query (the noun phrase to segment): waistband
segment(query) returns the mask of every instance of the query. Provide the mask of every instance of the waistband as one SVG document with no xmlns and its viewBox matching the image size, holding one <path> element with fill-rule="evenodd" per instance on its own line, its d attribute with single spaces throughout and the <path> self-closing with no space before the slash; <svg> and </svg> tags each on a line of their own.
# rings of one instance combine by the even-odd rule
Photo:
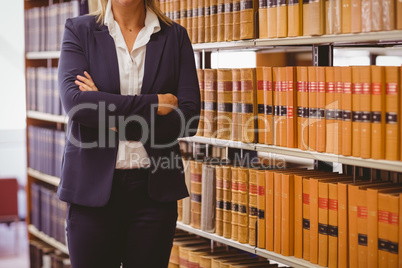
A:
<svg viewBox="0 0 402 268">
<path fill-rule="evenodd" d="M 114 172 L 114 179 L 123 178 L 135 180 L 140 180 L 147 179 L 149 176 L 150 168 L 137 168 L 133 169 L 115 169 Z"/>
</svg>

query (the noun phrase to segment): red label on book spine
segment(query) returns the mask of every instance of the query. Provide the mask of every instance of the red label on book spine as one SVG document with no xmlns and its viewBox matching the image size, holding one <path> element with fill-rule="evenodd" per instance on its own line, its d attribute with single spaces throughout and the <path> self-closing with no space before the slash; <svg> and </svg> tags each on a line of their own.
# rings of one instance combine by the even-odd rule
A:
<svg viewBox="0 0 402 268">
<path fill-rule="evenodd" d="M 319 197 L 318 200 L 318 202 L 319 208 L 327 210 L 328 208 L 328 200 L 327 198 L 323 198 Z"/>
<path fill-rule="evenodd" d="M 375 95 L 381 95 L 381 84 L 379 83 L 372 83 L 372 94 Z"/>
<path fill-rule="evenodd" d="M 326 93 L 334 93 L 335 91 L 335 83 L 333 82 L 327 82 L 326 85 Z"/>
<path fill-rule="evenodd" d="M 238 182 L 233 182 L 232 185 L 232 190 L 237 191 L 239 189 L 239 185 Z"/>
<path fill-rule="evenodd" d="M 357 208 L 357 212 L 358 218 L 368 219 L 367 218 L 368 212 L 367 207 L 362 206 L 358 206 Z"/>
<path fill-rule="evenodd" d="M 258 80 L 257 83 L 257 90 L 264 90 L 264 81 L 262 80 Z"/>
<path fill-rule="evenodd" d="M 224 180 L 223 183 L 223 188 L 226 189 L 231 189 L 231 181 L 227 180 Z"/>
<path fill-rule="evenodd" d="M 306 81 L 298 81 L 297 84 L 297 91 L 300 92 L 308 92 L 308 82 Z"/>
<path fill-rule="evenodd" d="M 247 184 L 242 182 L 241 182 L 239 183 L 238 184 L 238 190 L 241 192 L 247 192 Z"/>
<path fill-rule="evenodd" d="M 191 174 L 191 181 L 194 182 L 199 182 L 197 183 L 201 182 L 202 178 L 201 174 Z"/>
<path fill-rule="evenodd" d="M 338 93 L 342 93 L 343 91 L 343 89 L 342 82 L 335 82 L 335 92 Z"/>
<path fill-rule="evenodd" d="M 307 194 L 303 193 L 303 204 L 310 204 L 310 198 L 309 194 Z"/>
<path fill-rule="evenodd" d="M 318 92 L 321 93 L 325 93 L 325 82 L 318 82 Z"/>
<path fill-rule="evenodd" d="M 362 84 L 360 83 L 353 83 L 352 88 L 353 95 L 354 94 L 361 94 L 362 90 Z"/>
<path fill-rule="evenodd" d="M 362 83 L 362 94 L 371 94 L 371 92 L 370 83 Z"/>
<path fill-rule="evenodd" d="M 329 199 L 329 209 L 332 210 L 333 210 L 337 211 L 338 209 L 338 200 L 336 199 Z"/>
<path fill-rule="evenodd" d="M 263 87 L 264 91 L 272 91 L 272 81 L 263 81 Z"/>
<path fill-rule="evenodd" d="M 263 186 L 258 186 L 258 195 L 262 195 L 261 196 L 265 195 L 265 187 Z"/>
<path fill-rule="evenodd" d="M 217 179 L 216 182 L 216 187 L 219 188 L 223 188 L 223 180 L 221 179 Z"/>
<path fill-rule="evenodd" d="M 257 186 L 253 184 L 250 184 L 249 187 L 249 193 L 252 194 L 257 194 L 258 193 L 257 188 Z"/>
<path fill-rule="evenodd" d="M 287 106 L 287 118 L 293 118 L 293 106 Z"/>
<path fill-rule="evenodd" d="M 383 223 L 389 223 L 389 212 L 385 211 L 380 211 L 382 210 L 378 211 L 378 222 Z"/>
<path fill-rule="evenodd" d="M 345 94 L 351 93 L 351 83 L 349 82 L 344 82 L 343 85 L 343 93 L 347 93 Z"/>
<path fill-rule="evenodd" d="M 396 83 L 386 83 L 386 94 L 389 95 L 396 95 L 397 93 L 398 84 Z"/>
<path fill-rule="evenodd" d="M 389 224 L 398 226 L 399 224 L 399 214 L 397 213 L 389 213 Z"/>
<path fill-rule="evenodd" d="M 309 82 L 309 92 L 317 92 L 318 90 L 318 82 Z"/>
<path fill-rule="evenodd" d="M 293 89 L 293 81 L 287 81 L 287 91 L 291 91 L 292 93 Z"/>
</svg>

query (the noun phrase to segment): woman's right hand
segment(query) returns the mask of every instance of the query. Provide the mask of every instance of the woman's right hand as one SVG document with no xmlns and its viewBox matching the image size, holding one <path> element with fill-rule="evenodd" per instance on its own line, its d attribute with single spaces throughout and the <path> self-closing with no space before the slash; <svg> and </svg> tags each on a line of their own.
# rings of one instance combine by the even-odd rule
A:
<svg viewBox="0 0 402 268">
<path fill-rule="evenodd" d="M 177 97 L 172 94 L 168 93 L 166 94 L 158 94 L 158 107 L 157 114 L 160 115 L 166 115 L 170 113 L 174 109 L 178 107 L 178 102 Z"/>
</svg>

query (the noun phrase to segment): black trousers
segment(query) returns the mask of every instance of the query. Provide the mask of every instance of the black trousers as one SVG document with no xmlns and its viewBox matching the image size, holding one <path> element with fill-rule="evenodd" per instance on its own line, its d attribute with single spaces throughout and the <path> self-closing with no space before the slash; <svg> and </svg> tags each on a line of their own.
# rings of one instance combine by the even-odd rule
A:
<svg viewBox="0 0 402 268">
<path fill-rule="evenodd" d="M 151 199 L 148 194 L 148 169 L 134 169 L 130 170 L 115 170 L 111 198 L 105 207 L 89 207 L 73 204 L 68 204 L 67 222 L 66 226 L 68 246 L 72 268 L 119 268 L 122 262 L 124 268 L 144 267 L 157 268 L 164 268 L 168 265 L 177 219 L 177 201 L 171 202 L 159 202 Z"/>
</svg>

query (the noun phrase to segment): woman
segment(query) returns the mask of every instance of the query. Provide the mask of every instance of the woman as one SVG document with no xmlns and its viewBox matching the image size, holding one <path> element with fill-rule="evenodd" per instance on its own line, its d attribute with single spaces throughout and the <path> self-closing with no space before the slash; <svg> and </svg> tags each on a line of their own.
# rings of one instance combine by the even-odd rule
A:
<svg viewBox="0 0 402 268">
<path fill-rule="evenodd" d="M 177 138 L 196 134 L 200 109 L 200 97 L 192 47 L 185 29 L 164 16 L 158 8 L 155 0 L 101 0 L 101 10 L 95 15 L 67 19 L 59 63 L 59 86 L 63 105 L 70 118 L 67 131 L 67 139 L 58 194 L 60 199 L 68 203 L 67 224 L 67 242 L 73 268 L 108 267 L 140 267 L 167 267 L 177 218 L 177 200 L 189 196 L 184 181 L 182 163 Z"/>
</svg>

